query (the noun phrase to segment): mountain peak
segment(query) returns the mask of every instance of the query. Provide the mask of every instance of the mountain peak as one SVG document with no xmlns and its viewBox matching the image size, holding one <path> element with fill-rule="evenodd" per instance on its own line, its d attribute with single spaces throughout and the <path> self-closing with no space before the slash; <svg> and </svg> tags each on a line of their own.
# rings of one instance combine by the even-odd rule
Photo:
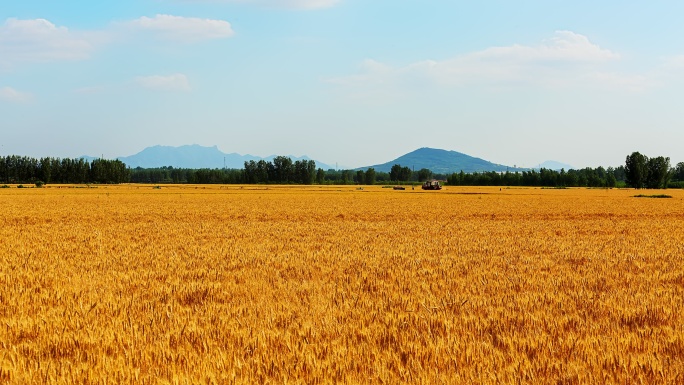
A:
<svg viewBox="0 0 684 385">
<path fill-rule="evenodd" d="M 488 161 L 461 153 L 456 151 L 422 147 L 406 154 L 392 161 L 382 164 L 361 168 L 366 169 L 372 167 L 381 172 L 389 172 L 394 164 L 399 164 L 405 167 L 409 167 L 415 170 L 426 168 L 435 173 L 446 174 L 463 171 L 468 173 L 477 172 L 494 171 L 498 172 L 511 171 L 522 171 L 520 169 L 492 163 Z"/>
</svg>

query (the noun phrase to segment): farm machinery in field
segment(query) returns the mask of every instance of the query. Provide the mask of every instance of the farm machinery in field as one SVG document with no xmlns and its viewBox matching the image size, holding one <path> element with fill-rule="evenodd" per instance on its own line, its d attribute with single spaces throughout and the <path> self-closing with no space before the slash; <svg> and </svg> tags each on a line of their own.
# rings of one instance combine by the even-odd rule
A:
<svg viewBox="0 0 684 385">
<path fill-rule="evenodd" d="M 422 189 L 425 190 L 440 190 L 443 188 L 438 180 L 430 180 L 425 182 L 422 185 Z"/>
</svg>

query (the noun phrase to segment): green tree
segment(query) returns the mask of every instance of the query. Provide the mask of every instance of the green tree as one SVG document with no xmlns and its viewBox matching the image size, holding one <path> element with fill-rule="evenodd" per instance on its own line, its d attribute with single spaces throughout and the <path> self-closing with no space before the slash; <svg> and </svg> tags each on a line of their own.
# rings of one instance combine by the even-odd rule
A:
<svg viewBox="0 0 684 385">
<path fill-rule="evenodd" d="M 271 163 L 264 160 L 259 160 L 256 164 L 256 179 L 257 183 L 269 183 L 269 170 L 272 166 Z"/>
<path fill-rule="evenodd" d="M 316 164 L 314 160 L 307 160 L 306 163 L 306 173 L 307 179 L 306 177 L 305 183 L 310 185 L 315 183 L 316 177 Z"/>
<path fill-rule="evenodd" d="M 341 180 L 342 184 L 349 184 L 351 183 L 353 179 L 352 172 L 351 170 L 344 170 L 342 171 L 341 172 Z"/>
<path fill-rule="evenodd" d="M 606 170 L 606 187 L 611 188 L 617 186 L 617 180 L 615 177 L 615 172 L 614 172 L 612 167 L 608 167 L 608 170 Z"/>
<path fill-rule="evenodd" d="M 666 188 L 672 175 L 670 164 L 670 158 L 659 156 L 660 157 L 649 158 L 647 164 L 648 172 L 646 180 L 646 186 L 653 189 L 662 188 Z"/>
<path fill-rule="evenodd" d="M 684 181 L 684 162 L 679 162 L 676 167 L 673 174 L 673 179 L 677 181 Z"/>
<path fill-rule="evenodd" d="M 293 172 L 293 164 L 292 160 L 288 157 L 282 156 L 276 156 L 273 160 L 275 178 L 275 182 L 280 183 L 288 183 L 292 180 Z"/>
<path fill-rule="evenodd" d="M 646 184 L 648 176 L 648 158 L 638 152 L 633 152 L 632 154 L 627 156 L 625 164 L 625 180 L 628 186 L 638 189 L 644 188 Z"/>
<path fill-rule="evenodd" d="M 399 180 L 402 181 L 409 181 L 411 178 L 412 172 L 410 168 L 408 167 L 403 167 L 400 169 Z"/>
<path fill-rule="evenodd" d="M 355 179 L 357 184 L 365 184 L 365 174 L 363 170 L 357 170 Z"/>
<path fill-rule="evenodd" d="M 315 172 L 316 170 L 315 161 L 311 160 L 297 160 L 294 164 L 294 178 L 295 182 L 303 184 L 313 184 L 316 176 Z"/>
<path fill-rule="evenodd" d="M 395 181 L 399 181 L 401 176 L 402 169 L 401 165 L 397 164 L 394 164 L 391 169 L 390 172 L 390 180 Z"/>
<path fill-rule="evenodd" d="M 323 184 L 325 181 L 325 177 L 326 173 L 322 168 L 318 168 L 316 175 L 316 183 L 319 184 Z"/>
<path fill-rule="evenodd" d="M 376 172 L 374 168 L 370 168 L 366 170 L 365 175 L 365 184 L 368 185 L 374 185 L 376 181 Z"/>
<path fill-rule="evenodd" d="M 44 181 L 44 183 L 51 183 L 52 179 L 52 174 L 51 170 L 52 162 L 50 158 L 42 158 L 39 164 L 41 181 Z"/>
<path fill-rule="evenodd" d="M 257 168 L 257 164 L 254 160 L 244 161 L 243 178 L 246 184 L 254 184 L 258 182 Z"/>
<path fill-rule="evenodd" d="M 423 182 L 432 179 L 433 175 L 432 171 L 426 168 L 421 168 L 417 173 L 417 177 L 419 182 Z"/>
</svg>

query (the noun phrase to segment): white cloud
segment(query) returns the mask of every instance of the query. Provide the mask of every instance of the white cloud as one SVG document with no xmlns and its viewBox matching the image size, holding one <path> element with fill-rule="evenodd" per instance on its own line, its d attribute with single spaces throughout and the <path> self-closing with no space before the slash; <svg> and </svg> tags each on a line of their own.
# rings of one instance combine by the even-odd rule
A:
<svg viewBox="0 0 684 385">
<path fill-rule="evenodd" d="M 601 48 L 597 45 L 590 42 L 586 36 L 569 31 L 556 31 L 555 36 L 547 41 L 541 46 L 532 50 L 537 52 L 530 57 L 537 56 L 536 60 L 556 60 L 579 61 L 602 61 L 616 59 L 620 59 L 619 55 L 611 51 Z"/>
<path fill-rule="evenodd" d="M 680 70 L 684 70 L 684 55 L 676 55 L 678 56 L 669 57 L 665 58 L 664 61 L 663 68 L 667 70 L 673 70 L 677 71 Z"/>
<path fill-rule="evenodd" d="M 58 26 L 45 19 L 37 19 L 23 20 L 11 18 L 0 24 L 0 68 L 11 68 L 21 63 L 34 62 L 73 61 L 89 59 L 96 47 L 119 35 L 126 34 L 118 27 L 123 26 L 136 32 L 143 31 L 165 39 L 180 42 L 193 42 L 211 39 L 227 38 L 233 36 L 234 32 L 229 22 L 221 20 L 193 18 L 168 15 L 157 15 L 151 18 L 145 17 L 121 23 L 116 23 L 100 30 L 90 31 L 73 31 L 63 26 Z"/>
<path fill-rule="evenodd" d="M 186 75 L 182 74 L 175 74 L 167 76 L 156 75 L 136 78 L 135 81 L 141 87 L 152 90 L 169 92 L 180 91 L 185 92 L 190 91 L 190 84 Z"/>
<path fill-rule="evenodd" d="M 622 84 L 630 88 L 646 87 L 645 77 L 615 74 L 602 70 L 605 63 L 619 59 L 620 55 L 594 44 L 585 36 L 568 31 L 557 31 L 553 37 L 536 46 L 515 45 L 503 47 L 494 47 L 441 61 L 427 60 L 413 63 L 403 67 L 393 67 L 371 60 L 366 60 L 358 74 L 329 80 L 333 83 L 350 86 L 365 86 L 384 83 L 419 82 L 450 86 L 478 85 L 492 87 L 514 87 L 520 85 L 538 85 L 552 87 L 588 84 L 601 81 L 614 86 Z"/>
<path fill-rule="evenodd" d="M 202 2 L 227 3 L 250 4 L 268 8 L 295 9 L 310 10 L 328 8 L 332 7 L 342 2 L 342 0 L 184 0 L 187 2 Z"/>
<path fill-rule="evenodd" d="M 10 66 L 22 62 L 43 62 L 63 60 L 86 60 L 94 49 L 94 38 L 85 34 L 73 32 L 65 27 L 59 27 L 44 19 L 22 20 L 12 18 L 6 20 L 0 27 L 0 65 Z"/>
<path fill-rule="evenodd" d="M 206 19 L 186 17 L 159 14 L 152 18 L 143 17 L 124 23 L 128 27 L 136 31 L 147 31 L 167 40 L 177 41 L 187 43 L 213 39 L 229 38 L 235 34 L 230 23 L 224 20 Z"/>
<path fill-rule="evenodd" d="M 31 97 L 31 95 L 27 93 L 20 92 L 10 87 L 5 86 L 5 87 L 0 88 L 0 100 L 10 102 L 17 102 L 19 103 L 29 101 Z"/>
</svg>

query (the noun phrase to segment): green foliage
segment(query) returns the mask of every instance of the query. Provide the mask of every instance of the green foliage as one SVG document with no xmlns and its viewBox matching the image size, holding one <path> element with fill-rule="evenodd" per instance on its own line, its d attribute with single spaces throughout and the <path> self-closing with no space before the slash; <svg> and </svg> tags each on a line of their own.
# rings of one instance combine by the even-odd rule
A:
<svg viewBox="0 0 684 385">
<path fill-rule="evenodd" d="M 376 172 L 374 168 L 371 168 L 367 169 L 364 176 L 365 178 L 365 184 L 368 185 L 374 185 L 376 181 Z"/>
<path fill-rule="evenodd" d="M 389 174 L 390 176 L 390 180 L 397 181 L 399 180 L 399 175 L 401 171 L 401 165 L 397 164 L 394 164 L 391 169 Z"/>
<path fill-rule="evenodd" d="M 35 186 L 38 188 L 42 188 L 44 186 L 44 182 L 43 182 L 39 180 L 40 181 L 36 181 L 35 184 Z"/>
<path fill-rule="evenodd" d="M 664 194 L 650 195 L 638 194 L 640 195 L 636 195 L 633 197 L 642 198 L 673 198 L 672 196 Z"/>
<path fill-rule="evenodd" d="M 432 179 L 433 175 L 432 171 L 426 168 L 421 168 L 417 173 L 417 177 L 418 181 L 423 182 Z"/>
<path fill-rule="evenodd" d="M 410 181 L 412 173 L 411 169 L 408 167 L 403 167 L 398 164 L 392 166 L 390 173 L 390 180 L 399 182 L 400 181 Z"/>
<path fill-rule="evenodd" d="M 288 183 L 292 178 L 294 171 L 292 160 L 288 157 L 282 156 L 276 156 L 273 160 L 273 166 L 274 176 L 273 181 L 277 183 Z"/>
<path fill-rule="evenodd" d="M 236 183 L 246 183 L 250 184 L 265 183 L 273 183 L 286 184 L 290 183 L 305 184 L 312 184 L 317 181 L 320 184 L 325 175 L 321 169 L 317 171 L 315 161 L 311 160 L 299 160 L 294 162 L 288 157 L 278 156 L 273 159 L 273 162 L 268 162 L 261 160 L 257 162 L 253 161 L 246 161 L 244 165 L 242 181 Z"/>
<path fill-rule="evenodd" d="M 294 162 L 294 178 L 293 182 L 300 184 L 313 185 L 316 177 L 316 166 L 315 161 L 311 160 L 299 160 Z"/>
<path fill-rule="evenodd" d="M 458 185 L 471 186 L 523 186 L 546 187 L 577 187 L 610 188 L 617 187 L 620 183 L 617 176 L 623 171 L 622 167 L 606 169 L 599 167 L 595 169 L 589 168 L 576 170 L 560 171 L 545 169 L 517 172 L 500 172 L 464 173 L 454 173 L 447 177 L 447 184 L 454 186 Z"/>
<path fill-rule="evenodd" d="M 353 179 L 352 172 L 351 170 L 342 170 L 341 173 L 341 180 L 342 184 L 349 184 L 353 183 Z"/>
<path fill-rule="evenodd" d="M 325 171 L 321 168 L 320 167 L 317 171 L 316 176 L 316 182 L 319 184 L 323 184 L 325 181 L 325 175 L 326 175 Z"/>
<path fill-rule="evenodd" d="M 10 188 L 10 186 L 9 186 L 5 184 L 5 185 L 0 186 L 0 188 Z"/>
<path fill-rule="evenodd" d="M 365 182 L 365 174 L 363 170 L 357 170 L 356 173 L 355 178 L 355 182 L 358 184 L 364 184 Z"/>
<path fill-rule="evenodd" d="M 632 154 L 627 156 L 625 164 L 626 180 L 627 185 L 637 189 L 645 188 L 648 175 L 648 158 L 638 152 L 633 152 Z"/>
<path fill-rule="evenodd" d="M 670 168 L 670 158 L 662 156 L 651 158 L 634 151 L 631 155 L 627 156 L 625 165 L 626 181 L 628 186 L 639 189 L 644 188 L 658 189 L 661 188 L 667 188 L 670 180 L 676 172 Z"/>
<path fill-rule="evenodd" d="M 679 162 L 673 171 L 672 180 L 680 182 L 684 182 L 684 162 Z"/>
<path fill-rule="evenodd" d="M 647 163 L 648 171 L 646 182 L 647 187 L 652 189 L 663 188 L 667 188 L 668 183 L 672 176 L 669 157 L 665 158 L 666 157 L 658 156 L 660 157 L 650 158 Z"/>
<path fill-rule="evenodd" d="M 118 160 L 111 160 L 99 159 L 89 162 L 83 159 L 42 158 L 38 160 L 33 158 L 13 156 L 0 157 L 0 181 L 6 183 L 29 183 L 34 184 L 39 181 L 44 184 L 53 183 L 70 183 L 77 184 L 94 182 L 99 183 L 120 183 L 129 182 L 130 172 L 124 163 Z"/>
<path fill-rule="evenodd" d="M 16 187 L 20 189 L 24 188 L 26 187 L 21 184 Z"/>
</svg>

